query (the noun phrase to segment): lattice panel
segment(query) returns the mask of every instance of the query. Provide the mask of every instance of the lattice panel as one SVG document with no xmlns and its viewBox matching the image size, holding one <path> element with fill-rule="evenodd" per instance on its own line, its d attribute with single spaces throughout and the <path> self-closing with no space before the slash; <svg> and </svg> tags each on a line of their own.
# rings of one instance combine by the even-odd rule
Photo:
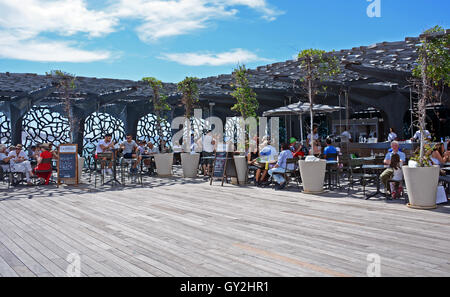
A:
<svg viewBox="0 0 450 297">
<path fill-rule="evenodd" d="M 137 126 L 137 140 L 143 140 L 150 141 L 155 144 L 159 141 L 157 126 L 156 116 L 152 114 L 148 114 L 140 119 Z M 164 135 L 163 139 L 166 143 L 170 143 L 172 138 L 171 127 L 170 123 L 165 120 L 162 120 L 162 130 Z"/>
<path fill-rule="evenodd" d="M 57 112 L 53 112 L 44 106 L 37 107 L 35 106 L 24 116 L 22 124 L 23 124 L 23 133 L 22 137 L 23 145 L 27 148 L 33 144 L 48 143 L 53 143 L 54 145 L 58 145 L 62 143 L 66 143 L 70 142 L 70 128 L 68 120 Z"/>
<path fill-rule="evenodd" d="M 99 113 L 95 112 L 85 119 L 85 125 L 84 129 L 83 150 L 83 156 L 86 157 L 92 156 L 95 151 L 97 145 L 100 140 L 104 139 L 105 134 L 112 134 L 113 140 L 115 143 L 122 142 L 125 138 L 124 124 L 121 120 L 114 117 L 106 113 Z"/>
<path fill-rule="evenodd" d="M 9 120 L 5 114 L 1 112 L 0 113 L 0 143 L 9 145 L 11 141 L 11 125 Z"/>
</svg>

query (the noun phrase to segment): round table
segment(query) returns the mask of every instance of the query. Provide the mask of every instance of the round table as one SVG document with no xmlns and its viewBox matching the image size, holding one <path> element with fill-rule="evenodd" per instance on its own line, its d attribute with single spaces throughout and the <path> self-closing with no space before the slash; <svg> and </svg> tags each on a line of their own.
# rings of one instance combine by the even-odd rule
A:
<svg viewBox="0 0 450 297">
<path fill-rule="evenodd" d="M 376 171 L 376 181 L 377 191 L 373 194 L 370 195 L 366 197 L 366 201 L 367 200 L 371 198 L 374 197 L 379 194 L 383 195 L 385 194 L 380 191 L 380 180 L 379 176 L 381 173 L 381 172 L 390 167 L 387 165 L 373 165 L 367 164 L 369 165 L 364 165 L 361 167 L 364 171 L 368 170 L 372 171 Z"/>
</svg>

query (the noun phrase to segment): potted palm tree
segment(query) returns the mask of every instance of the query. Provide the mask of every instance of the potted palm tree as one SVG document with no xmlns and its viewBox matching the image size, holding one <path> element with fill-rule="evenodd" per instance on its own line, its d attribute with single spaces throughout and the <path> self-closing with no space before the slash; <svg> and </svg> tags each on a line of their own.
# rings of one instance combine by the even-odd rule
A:
<svg viewBox="0 0 450 297">
<path fill-rule="evenodd" d="M 160 142 L 164 139 L 163 124 L 163 114 L 171 109 L 167 101 L 167 96 L 160 94 L 160 90 L 163 86 L 161 81 L 153 77 L 146 77 L 141 80 L 149 84 L 153 91 L 153 98 L 150 99 L 151 103 L 153 103 L 154 111 L 156 118 L 156 124 L 158 132 L 158 141 Z M 156 167 L 158 175 L 163 177 L 172 175 L 173 153 L 163 153 L 154 155 Z"/>
<path fill-rule="evenodd" d="M 69 139 L 72 144 L 76 138 L 75 136 L 78 132 L 76 128 L 79 123 L 79 119 L 74 115 L 73 111 L 73 107 L 71 99 L 74 97 L 74 91 L 76 88 L 76 76 L 72 74 L 59 70 L 54 70 L 49 74 L 56 78 L 56 84 L 58 91 L 61 95 L 64 102 L 64 109 L 68 119 L 69 128 L 70 132 Z M 78 179 L 81 178 L 85 159 L 78 153 Z M 79 184 L 80 180 L 78 180 Z"/>
<path fill-rule="evenodd" d="M 245 123 L 248 118 L 257 118 L 257 111 L 259 107 L 259 103 L 257 99 L 256 94 L 250 86 L 248 76 L 248 71 L 244 65 L 240 65 L 233 71 L 234 84 L 231 86 L 235 88 L 231 95 L 232 97 L 236 99 L 236 103 L 231 108 L 232 111 L 236 111 L 241 114 L 241 118 Z M 247 171 L 248 163 L 245 155 L 234 155 L 234 161 L 236 166 L 239 184 L 245 184 L 247 181 Z M 245 142 L 248 149 L 250 137 L 249 128 L 245 127 Z M 245 148 L 238 147 L 240 151 L 245 151 Z"/>
<path fill-rule="evenodd" d="M 333 54 L 327 54 L 325 51 L 316 49 L 308 49 L 298 53 L 298 59 L 300 63 L 300 67 L 305 71 L 305 76 L 301 81 L 304 88 L 307 91 L 310 104 L 310 128 L 311 126 L 310 147 L 314 148 L 314 113 L 313 109 L 314 105 L 314 98 L 319 91 L 319 85 L 322 80 L 336 75 L 340 72 L 339 61 Z M 302 179 L 303 187 L 304 192 L 312 194 L 323 193 L 323 189 L 326 167 L 326 161 L 318 159 L 313 157 L 313 148 L 310 151 L 310 156 L 305 160 L 299 160 L 299 166 Z"/>
<path fill-rule="evenodd" d="M 193 178 L 197 177 L 200 158 L 200 154 L 194 151 L 191 151 L 191 147 L 186 146 L 190 141 L 190 123 L 193 109 L 195 104 L 199 101 L 198 86 L 196 82 L 197 78 L 193 77 L 186 77 L 184 80 L 178 83 L 178 89 L 182 94 L 182 102 L 185 108 L 185 118 L 187 130 L 187 140 L 189 141 L 184 141 L 185 147 L 185 152 L 181 154 L 181 160 L 183 172 L 183 177 Z"/>
<path fill-rule="evenodd" d="M 420 149 L 412 159 L 411 166 L 403 166 L 402 168 L 408 193 L 409 202 L 408 206 L 412 208 L 425 209 L 431 209 L 436 208 L 436 196 L 440 170 L 439 166 L 433 166 L 430 160 L 430 147 L 426 142 L 424 136 L 426 128 L 426 106 L 431 103 L 438 101 L 439 93 L 446 87 L 450 86 L 450 56 L 449 51 L 450 41 L 450 37 L 443 28 L 437 26 L 426 31 L 420 36 L 421 40 L 421 44 L 418 49 L 417 67 L 413 71 L 413 83 L 419 98 L 416 111 L 418 119 L 418 128 L 420 132 Z"/>
</svg>

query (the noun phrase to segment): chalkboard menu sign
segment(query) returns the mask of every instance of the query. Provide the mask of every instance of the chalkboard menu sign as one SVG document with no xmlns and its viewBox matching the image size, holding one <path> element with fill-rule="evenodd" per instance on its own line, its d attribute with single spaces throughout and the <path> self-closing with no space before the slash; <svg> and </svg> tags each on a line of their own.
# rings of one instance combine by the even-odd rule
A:
<svg viewBox="0 0 450 297">
<path fill-rule="evenodd" d="M 216 152 L 214 162 L 213 170 L 212 175 L 210 179 L 210 186 L 212 183 L 214 178 L 222 178 L 222 187 L 225 179 L 229 177 L 237 177 L 237 173 L 236 168 L 234 161 L 233 155 L 232 153 L 222 152 Z"/>
<path fill-rule="evenodd" d="M 78 149 L 76 144 L 65 144 L 59 146 L 58 153 L 58 162 L 57 166 L 58 178 L 58 186 L 62 182 L 66 184 L 78 184 L 78 152 L 77 154 Z"/>
</svg>

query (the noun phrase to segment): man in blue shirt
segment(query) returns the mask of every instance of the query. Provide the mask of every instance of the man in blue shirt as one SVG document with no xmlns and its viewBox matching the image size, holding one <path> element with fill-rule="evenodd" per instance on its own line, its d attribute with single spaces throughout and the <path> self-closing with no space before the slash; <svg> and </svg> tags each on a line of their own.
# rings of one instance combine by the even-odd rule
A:
<svg viewBox="0 0 450 297">
<path fill-rule="evenodd" d="M 325 149 L 324 150 L 324 156 L 326 160 L 336 160 L 336 158 L 328 156 L 330 154 L 337 154 L 337 151 L 335 147 L 331 145 L 331 139 L 327 138 L 326 141 L 326 145 L 327 145 Z"/>
<path fill-rule="evenodd" d="M 273 178 L 277 184 L 275 188 L 276 189 L 282 189 L 286 186 L 286 181 L 283 175 L 281 174 L 273 174 L 276 173 L 285 173 L 286 169 L 291 170 L 293 170 L 294 164 L 289 164 L 289 167 L 287 168 L 286 160 L 288 159 L 292 159 L 293 155 L 291 151 L 290 152 L 289 144 L 285 143 L 283 143 L 281 147 L 282 151 L 279 155 L 278 157 L 278 161 L 274 167 L 268 171 L 269 175 L 274 177 Z"/>
</svg>

